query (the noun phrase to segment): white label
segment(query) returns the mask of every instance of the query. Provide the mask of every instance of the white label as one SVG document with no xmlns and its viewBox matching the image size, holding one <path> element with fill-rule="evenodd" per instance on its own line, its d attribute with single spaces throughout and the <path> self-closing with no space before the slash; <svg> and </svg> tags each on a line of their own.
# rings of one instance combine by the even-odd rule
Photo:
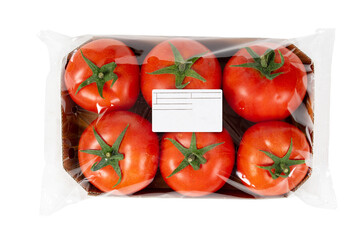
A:
<svg viewBox="0 0 360 240">
<path fill-rule="evenodd" d="M 157 89 L 152 91 L 152 132 L 222 132 L 222 89 L 191 89 L 181 90 Z"/>
</svg>

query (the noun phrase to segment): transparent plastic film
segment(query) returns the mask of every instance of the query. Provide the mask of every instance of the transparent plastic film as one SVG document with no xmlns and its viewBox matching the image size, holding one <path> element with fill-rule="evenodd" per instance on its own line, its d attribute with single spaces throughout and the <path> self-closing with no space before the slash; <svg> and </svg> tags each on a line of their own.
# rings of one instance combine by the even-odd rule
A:
<svg viewBox="0 0 360 240">
<path fill-rule="evenodd" d="M 334 30 L 322 30 L 306 37 L 290 39 L 132 36 L 94 36 L 90 35 L 72 38 L 51 32 L 43 32 L 39 35 L 49 48 L 51 67 L 47 82 L 46 111 L 45 167 L 41 208 L 43 214 L 49 214 L 67 205 L 92 196 L 220 197 L 237 198 L 263 198 L 285 197 L 294 194 L 311 205 L 322 207 L 334 207 L 336 202 L 329 175 L 327 154 L 328 138 L 329 96 L 332 48 L 334 37 Z"/>
</svg>

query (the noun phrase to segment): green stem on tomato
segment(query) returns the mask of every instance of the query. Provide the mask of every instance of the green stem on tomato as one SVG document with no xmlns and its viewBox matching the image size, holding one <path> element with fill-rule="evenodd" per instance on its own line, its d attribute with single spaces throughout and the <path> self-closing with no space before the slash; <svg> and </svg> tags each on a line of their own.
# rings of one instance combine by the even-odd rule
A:
<svg viewBox="0 0 360 240">
<path fill-rule="evenodd" d="M 277 179 L 279 177 L 285 178 L 289 177 L 290 173 L 291 173 L 290 168 L 290 166 L 304 164 L 306 160 L 291 160 L 290 157 L 292 150 L 293 146 L 293 142 L 291 138 L 290 146 L 286 154 L 281 158 L 269 152 L 261 150 L 258 150 L 265 154 L 275 162 L 272 165 L 268 166 L 256 166 L 259 168 L 267 170 L 270 174 L 273 179 Z"/>
<path fill-rule="evenodd" d="M 183 84 L 185 77 L 191 77 L 199 80 L 206 83 L 206 79 L 205 79 L 193 69 L 192 68 L 193 64 L 199 59 L 207 53 L 207 52 L 202 53 L 192 56 L 187 59 L 184 59 L 177 48 L 170 42 L 168 43 L 170 44 L 174 57 L 174 64 L 160 69 L 153 72 L 147 74 L 153 75 L 166 74 L 171 74 L 175 75 L 175 87 L 178 89 L 182 89 L 187 86 L 190 82 Z"/>
<path fill-rule="evenodd" d="M 96 83 L 98 90 L 99 94 L 103 99 L 103 88 L 106 82 L 112 80 L 111 88 L 117 80 L 118 78 L 117 74 L 113 73 L 117 65 L 115 62 L 112 62 L 104 65 L 100 68 L 95 65 L 92 61 L 85 57 L 81 49 L 80 50 L 81 54 L 84 60 L 92 71 L 93 74 L 87 79 L 80 84 L 75 94 L 76 94 L 84 87 L 90 84 L 95 83 Z"/>
<path fill-rule="evenodd" d="M 170 138 L 166 138 L 166 140 L 168 140 L 183 154 L 184 158 L 180 164 L 178 166 L 167 178 L 168 178 L 174 175 L 185 168 L 190 165 L 194 170 L 199 170 L 201 165 L 201 164 L 205 164 L 207 161 L 203 155 L 207 152 L 219 145 L 224 144 L 224 142 L 220 143 L 217 143 L 198 149 L 196 145 L 196 137 L 195 133 L 192 133 L 191 143 L 189 148 L 186 148 L 179 143 L 179 142 L 175 140 Z"/>
<path fill-rule="evenodd" d="M 284 58 L 279 49 L 278 52 L 281 59 L 281 63 L 276 63 L 275 60 L 275 51 L 272 49 L 268 48 L 264 54 L 260 56 L 250 48 L 246 47 L 247 52 L 252 56 L 252 58 L 253 62 L 250 62 L 242 64 L 236 65 L 230 65 L 230 67 L 239 67 L 252 68 L 258 71 L 265 77 L 270 80 L 272 80 L 276 77 L 282 74 L 283 74 L 283 72 L 273 73 L 272 72 L 281 68 L 284 64 Z"/>
<path fill-rule="evenodd" d="M 129 126 L 129 123 L 125 128 L 120 134 L 113 145 L 111 147 L 107 144 L 105 142 L 101 137 L 96 131 L 94 127 L 93 130 L 95 137 L 101 148 L 101 150 L 78 150 L 81 152 L 94 155 L 101 157 L 100 161 L 93 164 L 91 168 L 91 171 L 97 171 L 109 165 L 112 167 L 119 177 L 118 181 L 117 182 L 113 187 L 113 188 L 117 186 L 121 182 L 122 176 L 121 170 L 119 165 L 119 161 L 124 159 L 124 155 L 123 154 L 118 152 L 119 150 L 120 145 Z"/>
</svg>

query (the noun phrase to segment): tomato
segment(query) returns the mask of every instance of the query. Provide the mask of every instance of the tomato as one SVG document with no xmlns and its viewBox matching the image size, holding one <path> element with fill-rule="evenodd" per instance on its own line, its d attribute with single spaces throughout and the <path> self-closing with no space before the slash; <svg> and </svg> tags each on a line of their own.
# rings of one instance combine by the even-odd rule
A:
<svg viewBox="0 0 360 240">
<path fill-rule="evenodd" d="M 237 156 L 237 173 L 244 185 L 248 187 L 253 192 L 257 194 L 266 196 L 283 195 L 294 189 L 304 179 L 308 172 L 308 166 L 304 163 L 311 158 L 310 147 L 304 134 L 299 129 L 292 125 L 284 122 L 276 121 L 259 123 L 249 128 L 244 134 L 240 143 Z"/>
<path fill-rule="evenodd" d="M 177 38 L 164 41 L 153 48 L 144 60 L 141 71 L 141 91 L 147 103 L 152 107 L 152 89 L 217 89 L 221 87 L 221 70 L 219 62 L 209 49 L 200 43 L 194 40 L 182 38 Z"/>
<path fill-rule="evenodd" d="M 225 66 L 223 80 L 223 89 L 225 98 L 233 110 L 242 117 L 250 121 L 255 122 L 284 119 L 297 109 L 301 103 L 305 95 L 307 86 L 307 76 L 304 65 L 296 55 L 285 47 L 268 43 L 260 45 L 253 45 L 249 47 L 240 49 L 229 61 Z"/>
<path fill-rule="evenodd" d="M 234 165 L 235 153 L 234 146 L 231 138 L 227 131 L 225 130 L 220 133 L 168 133 L 164 134 L 161 144 L 160 171 L 165 181 L 171 188 L 180 193 L 187 196 L 201 196 L 209 194 L 218 190 L 225 184 L 231 173 Z"/>
<path fill-rule="evenodd" d="M 89 111 L 101 113 L 106 109 L 111 110 L 117 109 L 126 110 L 132 107 L 136 102 L 139 92 L 139 67 L 135 55 L 123 42 L 112 39 L 98 39 L 90 42 L 86 44 L 73 54 L 67 65 L 65 72 L 65 83 L 71 97 L 78 105 Z"/>
<path fill-rule="evenodd" d="M 121 195 L 134 193 L 144 188 L 151 183 L 157 171 L 159 151 L 158 138 L 156 134 L 152 132 L 150 123 L 145 119 L 134 113 L 123 111 L 115 111 L 104 114 L 90 124 L 85 130 L 81 136 L 79 144 L 79 159 L 80 167 L 85 177 L 95 186 L 103 192 L 110 192 Z"/>
</svg>

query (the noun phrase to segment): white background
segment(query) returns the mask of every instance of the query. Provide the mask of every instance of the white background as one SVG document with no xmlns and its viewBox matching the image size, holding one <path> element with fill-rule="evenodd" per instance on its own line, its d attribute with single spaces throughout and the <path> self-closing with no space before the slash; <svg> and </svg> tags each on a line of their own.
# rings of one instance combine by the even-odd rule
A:
<svg viewBox="0 0 360 240">
<path fill-rule="evenodd" d="M 231 237 L 238 239 L 277 239 L 281 238 L 296 239 L 334 238 L 349 239 L 359 239 L 360 189 L 359 172 L 360 168 L 359 145 L 359 91 L 360 87 L 359 32 L 360 15 L 354 1 L 259 1 L 184 1 L 130 1 L 66 1 L 16 1 L 4 0 L 1 4 L 0 22 L 1 30 L 0 46 L 1 116 L 0 120 L 1 154 L 0 182 L 1 186 L 0 223 L 0 239 L 109 239 L 113 237 L 120 239 L 227 239 Z M 309 206 L 296 198 L 260 201 L 230 200 L 135 199 L 95 198 L 70 205 L 47 217 L 39 215 L 42 174 L 45 161 L 43 154 L 45 81 L 49 68 L 47 47 L 36 37 L 39 31 L 48 29 L 72 36 L 87 34 L 181 35 L 239 37 L 296 37 L 313 33 L 316 28 L 336 27 L 336 36 L 332 75 L 329 162 L 338 204 L 335 210 L 320 209 Z"/>
</svg>

